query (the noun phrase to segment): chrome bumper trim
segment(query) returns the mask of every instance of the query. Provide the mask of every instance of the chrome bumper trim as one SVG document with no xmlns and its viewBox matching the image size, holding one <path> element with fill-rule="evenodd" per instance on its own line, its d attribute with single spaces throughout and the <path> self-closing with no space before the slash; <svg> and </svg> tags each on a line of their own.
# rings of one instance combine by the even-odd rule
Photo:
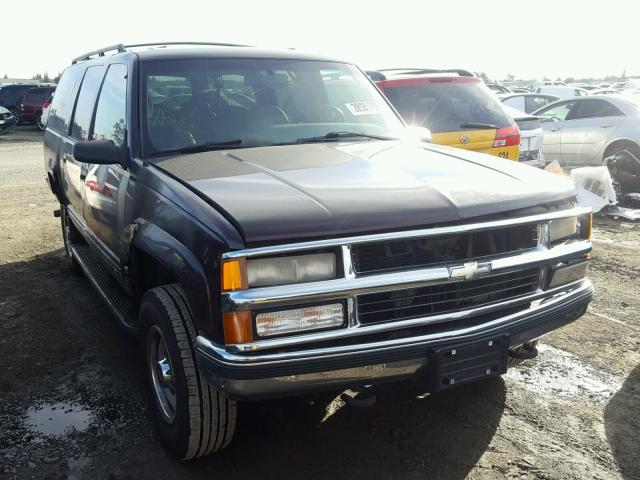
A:
<svg viewBox="0 0 640 480">
<path fill-rule="evenodd" d="M 401 345 L 409 345 L 429 341 L 472 334 L 524 318 L 594 290 L 590 279 L 584 279 L 538 294 L 538 300 L 528 309 L 475 326 L 426 335 L 375 342 L 365 342 L 354 345 L 339 346 L 327 348 L 319 348 L 290 352 L 267 353 L 255 355 L 248 355 L 241 352 L 253 352 L 296 344 L 321 341 L 358 335 L 364 335 L 382 330 L 373 330 L 369 327 L 352 328 L 288 338 L 276 339 L 247 344 L 221 346 L 202 336 L 198 336 L 196 340 L 197 348 L 217 361 L 224 364 L 249 367 L 258 364 L 278 364 L 320 358 L 327 356 L 337 357 L 370 350 L 380 351 L 397 347 Z M 378 326 L 396 329 L 407 327 L 406 322 L 392 322 Z M 429 323 L 430 317 L 410 321 Z M 453 314 L 449 314 L 448 319 L 454 320 Z"/>
</svg>

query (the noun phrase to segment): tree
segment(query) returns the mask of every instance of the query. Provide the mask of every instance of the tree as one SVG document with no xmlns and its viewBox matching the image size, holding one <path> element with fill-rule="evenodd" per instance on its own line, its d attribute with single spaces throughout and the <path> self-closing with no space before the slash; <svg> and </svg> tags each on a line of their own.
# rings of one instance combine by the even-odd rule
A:
<svg viewBox="0 0 640 480">
<path fill-rule="evenodd" d="M 6 72 L 3 77 L 3 79 L 8 79 L 8 76 Z"/>
<path fill-rule="evenodd" d="M 515 79 L 516 78 L 514 74 L 508 73 L 506 77 L 506 81 L 511 82 L 513 82 Z"/>
<path fill-rule="evenodd" d="M 482 79 L 484 83 L 492 83 L 488 76 L 485 72 L 474 72 L 474 75 L 477 77 Z"/>
</svg>

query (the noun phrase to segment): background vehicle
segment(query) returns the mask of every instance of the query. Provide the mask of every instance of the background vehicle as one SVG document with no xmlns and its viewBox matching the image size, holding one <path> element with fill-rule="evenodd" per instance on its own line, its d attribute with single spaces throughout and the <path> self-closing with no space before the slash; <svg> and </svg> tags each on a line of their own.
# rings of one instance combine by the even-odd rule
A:
<svg viewBox="0 0 640 480">
<path fill-rule="evenodd" d="M 20 105 L 25 94 L 32 88 L 38 86 L 35 84 L 15 84 L 4 86 L 0 90 L 0 106 L 4 107 L 12 112 L 18 123 L 21 121 L 21 112 Z"/>
<path fill-rule="evenodd" d="M 48 121 L 50 109 L 51 104 L 53 99 L 53 95 L 48 99 L 43 106 L 42 112 L 39 120 L 37 124 L 37 125 L 41 130 L 45 130 Z"/>
<path fill-rule="evenodd" d="M 42 86 L 33 88 L 27 91 L 22 100 L 20 106 L 21 121 L 32 123 L 36 125 L 43 130 L 43 126 L 40 121 L 42 110 L 48 106 L 48 102 L 55 90 L 55 86 Z"/>
<path fill-rule="evenodd" d="M 481 80 L 463 71 L 436 71 L 420 69 L 411 69 L 397 70 L 379 70 L 378 73 L 386 79 L 375 82 L 402 116 L 407 124 L 428 128 L 432 133 L 432 143 L 457 147 L 489 154 L 517 161 L 519 155 L 520 133 L 516 124 L 504 111 L 499 101 Z"/>
<path fill-rule="evenodd" d="M 6 133 L 17 124 L 17 120 L 11 111 L 4 107 L 0 107 L 0 134 Z"/>
<path fill-rule="evenodd" d="M 540 168 L 545 166 L 544 156 L 542 152 L 544 131 L 541 126 L 540 118 L 536 116 L 526 113 L 504 104 L 505 110 L 514 120 L 518 126 L 521 134 L 519 161 L 528 165 Z"/>
<path fill-rule="evenodd" d="M 590 210 L 575 206 L 574 185 L 563 177 L 472 152 L 402 139 L 408 129 L 383 95 L 355 65 L 295 51 L 209 45 L 198 48 L 154 48 L 118 45 L 81 55 L 63 73 L 52 104 L 44 141 L 44 164 L 51 189 L 58 198 L 65 251 L 72 268 L 83 271 L 127 331 L 140 337 L 154 420 L 161 440 L 177 458 L 194 459 L 225 447 L 234 435 L 237 400 L 254 400 L 410 378 L 422 379 L 430 393 L 503 374 L 511 362 L 536 355 L 535 339 L 582 316 L 594 291 L 585 273 L 590 250 Z"/>
<path fill-rule="evenodd" d="M 593 96 L 559 100 L 534 112 L 534 115 L 541 117 L 544 134 L 544 146 L 543 151 L 546 161 L 558 160 L 567 167 L 577 166 L 602 165 L 604 159 L 625 148 L 640 155 L 640 116 L 639 97 L 620 95 Z"/>
<path fill-rule="evenodd" d="M 489 83 L 485 85 L 491 90 L 498 94 L 508 94 L 513 92 L 511 89 L 505 86 L 498 83 Z"/>
<path fill-rule="evenodd" d="M 522 112 L 530 113 L 541 108 L 546 105 L 560 99 L 557 96 L 551 95 L 532 93 L 525 93 L 523 94 L 513 94 L 501 96 L 499 97 L 502 103 Z"/>
<path fill-rule="evenodd" d="M 583 89 L 567 86 L 543 86 L 536 88 L 535 93 L 541 94 L 552 95 L 561 98 L 590 95 L 588 91 Z"/>
</svg>

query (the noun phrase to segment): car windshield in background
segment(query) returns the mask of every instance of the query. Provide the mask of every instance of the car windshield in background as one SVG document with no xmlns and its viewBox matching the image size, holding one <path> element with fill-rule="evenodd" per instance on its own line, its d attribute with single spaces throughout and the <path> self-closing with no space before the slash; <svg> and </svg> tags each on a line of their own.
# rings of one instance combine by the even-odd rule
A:
<svg viewBox="0 0 640 480">
<path fill-rule="evenodd" d="M 375 138 L 397 138 L 405 126 L 366 77 L 354 65 L 315 61 L 267 59 L 200 59 L 150 62 L 142 64 L 144 137 L 145 155 L 156 155 L 170 152 L 302 143 L 308 138 L 310 142 L 326 136 L 326 141 L 350 140 L 365 141 Z"/>
<path fill-rule="evenodd" d="M 458 83 L 432 83 L 434 84 L 391 86 L 385 87 L 385 93 L 391 102 L 409 125 L 419 126 L 428 128 L 432 133 L 438 133 L 486 128 L 501 128 L 509 125 L 513 122 L 504 112 L 501 106 L 485 86 L 480 84 Z"/>
</svg>

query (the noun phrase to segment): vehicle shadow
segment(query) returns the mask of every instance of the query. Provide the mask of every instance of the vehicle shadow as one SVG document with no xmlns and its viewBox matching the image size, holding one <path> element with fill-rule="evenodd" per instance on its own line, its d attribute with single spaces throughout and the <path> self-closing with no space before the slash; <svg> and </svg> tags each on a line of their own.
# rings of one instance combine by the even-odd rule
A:
<svg viewBox="0 0 640 480">
<path fill-rule="evenodd" d="M 238 426 L 234 440 L 228 448 L 208 459 L 184 466 L 184 471 L 197 478 L 213 477 L 256 478 L 267 472 L 278 472 L 273 478 L 434 478 L 459 479 L 466 478 L 493 438 L 504 409 L 506 389 L 502 378 L 465 386 L 433 396 L 424 396 L 409 382 L 385 385 L 377 388 L 377 403 L 371 408 L 356 408 L 345 405 L 333 411 L 340 402 L 332 401 L 335 394 L 320 395 L 240 405 Z"/>
<path fill-rule="evenodd" d="M 339 392 L 240 404 L 237 429 L 232 443 L 221 452 L 191 463 L 179 462 L 163 450 L 152 430 L 144 388 L 143 370 L 136 347 L 118 328 L 108 310 L 83 276 L 73 276 L 65 265 L 63 250 L 55 250 L 24 261 L 0 266 L 0 334 L 9 341 L 0 344 L 0 390 L 24 407 L 29 406 L 31 397 L 46 399 L 63 378 L 72 398 L 78 398 L 106 418 L 103 430 L 110 425 L 114 432 L 103 437 L 94 437 L 90 430 L 84 434 L 82 448 L 91 458 L 92 478 L 125 478 L 249 478 L 309 479 L 318 478 L 428 478 L 461 479 L 467 477 L 492 440 L 505 408 L 506 388 L 502 378 L 463 386 L 434 396 L 424 396 L 413 383 L 387 384 L 377 388 L 377 403 L 369 408 L 353 408 L 334 400 Z"/>
<path fill-rule="evenodd" d="M 605 429 L 607 438 L 623 478 L 631 480 L 640 478 L 640 462 L 638 458 L 640 451 L 640 364 L 629 374 L 621 389 L 611 398 L 605 409 Z"/>
</svg>

